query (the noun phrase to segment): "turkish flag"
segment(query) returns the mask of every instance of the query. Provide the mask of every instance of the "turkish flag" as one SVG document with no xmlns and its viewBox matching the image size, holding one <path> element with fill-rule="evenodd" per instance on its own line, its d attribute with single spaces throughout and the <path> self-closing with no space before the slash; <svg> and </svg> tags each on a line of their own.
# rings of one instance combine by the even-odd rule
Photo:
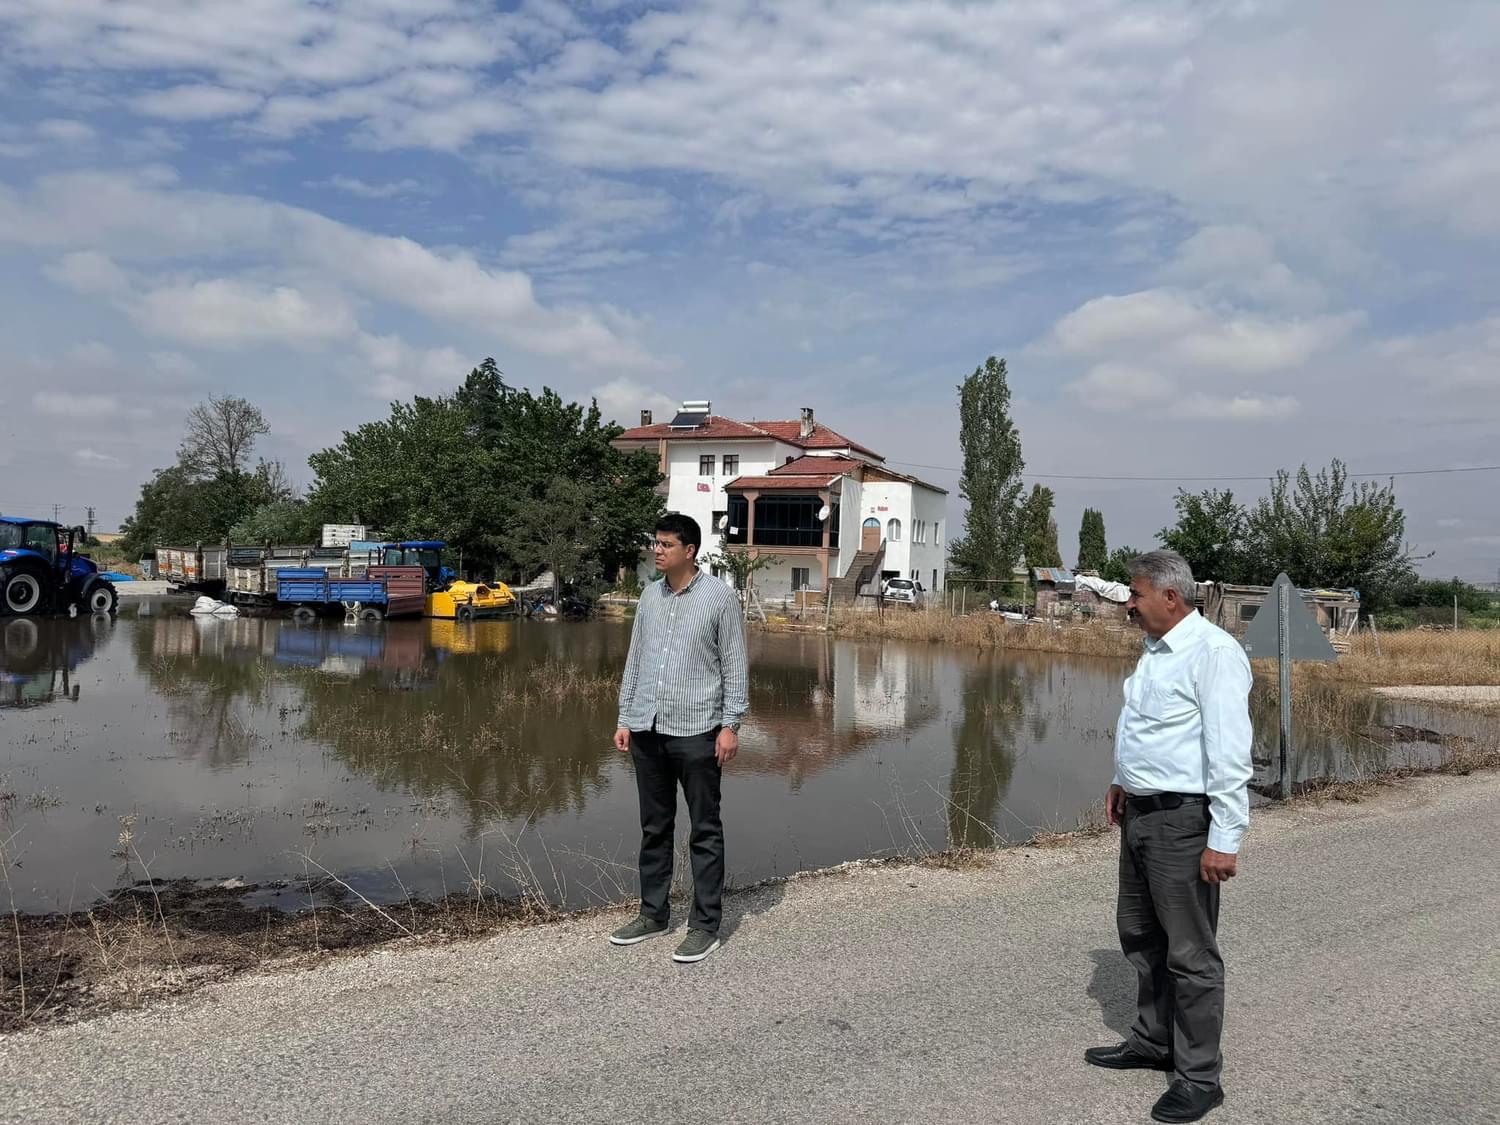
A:
<svg viewBox="0 0 1500 1125">
<path fill-rule="evenodd" d="M 697 485 L 697 490 L 701 492 L 712 492 L 711 486 L 708 483 L 700 482 Z"/>
</svg>

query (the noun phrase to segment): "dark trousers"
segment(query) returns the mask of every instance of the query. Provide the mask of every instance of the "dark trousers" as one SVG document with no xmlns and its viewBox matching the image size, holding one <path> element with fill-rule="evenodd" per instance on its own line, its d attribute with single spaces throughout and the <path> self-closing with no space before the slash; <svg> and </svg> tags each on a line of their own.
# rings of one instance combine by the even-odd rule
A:
<svg viewBox="0 0 1500 1125">
<path fill-rule="evenodd" d="M 1138 973 L 1137 1016 L 1127 1040 L 1133 1050 L 1153 1058 L 1175 1060 L 1176 1076 L 1208 1089 L 1218 1084 L 1222 1066 L 1220 1047 L 1224 1002 L 1224 969 L 1216 939 L 1220 899 L 1219 886 L 1201 880 L 1199 863 L 1207 842 L 1209 815 L 1206 801 L 1187 801 L 1178 808 L 1139 812 L 1128 805 L 1122 829 L 1117 920 L 1122 951 Z"/>
<path fill-rule="evenodd" d="M 721 767 L 715 753 L 718 727 L 704 734 L 684 737 L 667 736 L 653 731 L 631 733 L 631 752 L 638 789 L 642 838 L 639 860 L 642 915 L 664 923 L 670 919 L 669 895 L 672 881 L 678 784 L 682 786 L 690 818 L 690 850 L 695 890 L 689 928 L 717 934 L 721 924 L 725 860 L 724 836 L 720 812 Z"/>
</svg>

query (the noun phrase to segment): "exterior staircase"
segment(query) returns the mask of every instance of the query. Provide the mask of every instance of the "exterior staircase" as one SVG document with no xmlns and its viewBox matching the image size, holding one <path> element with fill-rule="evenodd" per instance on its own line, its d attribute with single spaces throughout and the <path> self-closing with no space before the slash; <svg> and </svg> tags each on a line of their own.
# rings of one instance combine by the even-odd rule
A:
<svg viewBox="0 0 1500 1125">
<path fill-rule="evenodd" d="M 829 594 L 832 604 L 854 605 L 860 592 L 872 584 L 878 584 L 880 570 L 884 559 L 886 545 L 883 540 L 878 550 L 873 552 L 863 551 L 856 553 L 845 575 L 841 577 L 831 579 L 829 583 Z"/>
</svg>

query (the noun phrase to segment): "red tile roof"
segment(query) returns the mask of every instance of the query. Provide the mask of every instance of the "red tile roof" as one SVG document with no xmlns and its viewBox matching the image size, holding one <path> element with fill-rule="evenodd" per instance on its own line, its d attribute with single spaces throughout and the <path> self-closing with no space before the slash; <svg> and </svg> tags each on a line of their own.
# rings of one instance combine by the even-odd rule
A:
<svg viewBox="0 0 1500 1125">
<path fill-rule="evenodd" d="M 832 448 L 851 448 L 882 460 L 882 456 L 819 423 L 815 423 L 813 433 L 806 439 L 801 437 L 801 423 L 797 421 L 752 421 L 752 425 L 771 434 L 786 443 L 811 449 Z"/>
<path fill-rule="evenodd" d="M 822 455 L 807 455 L 772 469 L 770 475 L 827 475 L 831 473 L 845 473 L 863 466 L 865 462 L 845 458 Z"/>
<path fill-rule="evenodd" d="M 724 486 L 725 491 L 764 490 L 795 490 L 804 491 L 826 487 L 839 480 L 841 473 L 819 477 L 803 475 L 781 476 L 746 476 L 737 478 Z"/>
<path fill-rule="evenodd" d="M 627 429 L 615 440 L 645 440 L 672 439 L 678 440 L 731 439 L 765 440 L 772 436 L 754 426 L 718 416 L 711 416 L 704 425 L 691 429 L 673 429 L 669 423 L 658 423 L 648 426 Z"/>
<path fill-rule="evenodd" d="M 812 433 L 807 439 L 801 438 L 801 424 L 797 421 L 740 422 L 720 416 L 710 416 L 704 425 L 691 429 L 673 429 L 668 422 L 626 429 L 616 441 L 690 440 L 764 440 L 772 438 L 793 446 L 808 449 L 852 449 L 882 461 L 883 456 L 816 422 Z"/>
</svg>

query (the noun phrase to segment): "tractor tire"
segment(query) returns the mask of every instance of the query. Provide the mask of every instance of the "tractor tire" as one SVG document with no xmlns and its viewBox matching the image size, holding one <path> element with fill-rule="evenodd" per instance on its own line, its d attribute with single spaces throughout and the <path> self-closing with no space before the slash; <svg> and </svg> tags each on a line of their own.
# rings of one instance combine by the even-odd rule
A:
<svg viewBox="0 0 1500 1125">
<path fill-rule="evenodd" d="M 383 620 L 385 615 L 383 611 L 378 607 L 374 606 L 365 606 L 358 612 L 358 620 L 366 622 L 378 622 Z"/>
<path fill-rule="evenodd" d="M 472 606 L 468 605 L 459 605 L 455 611 L 455 621 L 462 623 L 471 623 L 474 619 L 474 610 Z"/>
<path fill-rule="evenodd" d="M 113 615 L 118 609 L 118 594 L 112 583 L 100 582 L 91 587 L 85 595 L 80 609 L 92 615 Z"/>
<path fill-rule="evenodd" d="M 292 612 L 292 620 L 299 624 L 310 624 L 316 620 L 317 616 L 316 611 L 309 606 L 303 605 L 299 605 L 294 608 Z"/>
<path fill-rule="evenodd" d="M 11 570 L 0 582 L 0 612 L 10 615 L 36 615 L 47 612 L 48 594 L 46 579 L 31 569 Z"/>
</svg>

